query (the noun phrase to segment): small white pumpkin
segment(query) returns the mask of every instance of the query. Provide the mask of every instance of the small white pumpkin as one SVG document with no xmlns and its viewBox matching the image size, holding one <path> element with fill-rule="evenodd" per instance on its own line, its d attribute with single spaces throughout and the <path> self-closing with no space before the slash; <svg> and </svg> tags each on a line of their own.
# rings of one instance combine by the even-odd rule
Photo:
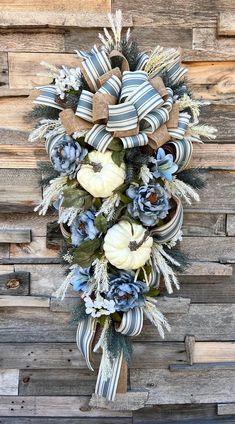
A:
<svg viewBox="0 0 235 424">
<path fill-rule="evenodd" d="M 130 269 L 137 269 L 145 264 L 150 257 L 152 245 L 153 245 L 153 237 L 148 236 L 144 242 L 135 250 L 131 248 L 131 243 L 133 245 L 140 242 L 145 238 L 146 230 L 142 225 L 128 223 L 130 222 L 123 220 L 109 229 L 104 239 L 104 249 L 106 257 L 110 263 L 119 269 L 129 270 Z"/>
<path fill-rule="evenodd" d="M 119 185 L 123 184 L 125 177 L 125 166 L 124 161 L 120 167 L 116 165 L 112 159 L 112 151 L 107 151 L 103 153 L 95 150 L 89 153 L 89 161 L 94 163 L 98 165 L 96 169 L 91 165 L 87 164 L 83 164 L 77 174 L 77 179 L 83 188 L 87 191 L 94 197 L 98 197 L 105 198 L 111 196 L 113 192 Z"/>
</svg>

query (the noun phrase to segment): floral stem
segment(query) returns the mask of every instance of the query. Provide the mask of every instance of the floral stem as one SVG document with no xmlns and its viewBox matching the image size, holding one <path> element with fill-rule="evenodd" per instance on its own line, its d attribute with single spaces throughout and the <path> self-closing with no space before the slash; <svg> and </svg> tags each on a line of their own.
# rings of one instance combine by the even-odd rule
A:
<svg viewBox="0 0 235 424">
<path fill-rule="evenodd" d="M 133 241 L 132 240 L 129 244 L 129 248 L 131 251 L 135 251 L 146 241 L 149 236 L 150 232 L 146 230 L 143 237 L 139 242 Z"/>
</svg>

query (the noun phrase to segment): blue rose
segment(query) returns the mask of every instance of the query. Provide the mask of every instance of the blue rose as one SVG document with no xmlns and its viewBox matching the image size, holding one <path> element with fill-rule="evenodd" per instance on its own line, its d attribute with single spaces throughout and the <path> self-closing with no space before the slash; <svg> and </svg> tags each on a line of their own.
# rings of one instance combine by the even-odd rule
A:
<svg viewBox="0 0 235 424">
<path fill-rule="evenodd" d="M 90 278 L 90 267 L 86 268 L 83 268 L 79 266 L 77 266 L 73 269 L 72 273 L 71 280 L 70 280 L 73 287 L 73 290 L 85 292 L 87 288 L 87 283 Z"/>
<path fill-rule="evenodd" d="M 169 181 L 172 181 L 173 177 L 172 173 L 173 174 L 177 171 L 178 167 L 176 163 L 174 163 L 173 155 L 171 154 L 166 154 L 163 148 L 159 148 L 155 155 L 154 167 L 152 171 L 153 174 L 155 178 L 163 177 L 164 178 Z"/>
<path fill-rule="evenodd" d="M 149 226 L 153 226 L 157 224 L 159 220 L 165 218 L 169 212 L 170 207 L 169 200 L 169 196 L 165 189 L 157 183 L 154 183 L 147 186 L 130 186 L 126 193 L 128 197 L 132 199 L 132 203 L 128 203 L 128 211 L 133 218 L 138 218 L 144 225 Z"/>
<path fill-rule="evenodd" d="M 109 291 L 107 294 L 107 299 L 114 300 L 115 304 L 115 308 L 117 311 L 121 311 L 125 312 L 138 306 L 143 306 L 145 302 L 144 296 L 144 292 L 148 291 L 145 283 L 141 281 L 135 281 L 132 275 L 128 273 L 123 271 L 117 276 L 112 276 L 109 283 Z"/>
<path fill-rule="evenodd" d="M 87 210 L 79 215 L 70 227 L 71 233 L 72 244 L 75 246 L 79 246 L 83 241 L 96 239 L 95 238 L 98 236 L 99 232 L 96 227 L 94 223 L 95 218 L 95 214 L 93 210 Z"/>
<path fill-rule="evenodd" d="M 62 175 L 68 175 L 74 177 L 79 168 L 79 161 L 84 159 L 88 152 L 86 148 L 84 148 L 77 142 L 73 138 L 68 136 L 64 136 L 61 142 L 55 145 L 50 154 L 50 156 L 54 169 Z"/>
</svg>

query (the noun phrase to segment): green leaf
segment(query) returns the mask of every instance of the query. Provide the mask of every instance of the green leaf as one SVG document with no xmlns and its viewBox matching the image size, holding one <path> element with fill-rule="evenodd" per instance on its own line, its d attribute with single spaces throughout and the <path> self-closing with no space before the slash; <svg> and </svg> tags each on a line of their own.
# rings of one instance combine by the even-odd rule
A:
<svg viewBox="0 0 235 424">
<path fill-rule="evenodd" d="M 62 206 L 66 208 L 73 207 L 86 210 L 90 208 L 92 204 L 92 197 L 89 193 L 84 190 L 71 187 L 65 189 L 63 193 L 64 197 L 63 201 Z"/>
<path fill-rule="evenodd" d="M 120 139 L 116 138 L 113 138 L 108 147 L 109 150 L 115 151 L 119 151 L 123 150 L 123 145 Z"/>
<path fill-rule="evenodd" d="M 97 256 L 95 252 L 101 247 L 101 240 L 102 239 L 98 238 L 94 240 L 89 240 L 85 241 L 79 245 L 79 246 L 75 251 L 74 255 L 73 256 L 74 262 L 84 268 L 86 268 L 90 266 L 93 261 L 96 257 Z"/>
<path fill-rule="evenodd" d="M 101 315 L 98 319 L 99 324 L 103 327 L 105 323 L 107 316 L 105 315 Z"/>
<path fill-rule="evenodd" d="M 123 183 L 114 190 L 113 189 L 113 193 L 121 194 L 122 193 L 128 188 L 129 184 L 127 183 Z"/>
<path fill-rule="evenodd" d="M 120 199 L 122 203 L 127 204 L 131 203 L 132 201 L 132 199 L 131 199 L 127 196 L 123 194 L 120 194 Z"/>
<path fill-rule="evenodd" d="M 112 159 L 115 164 L 119 167 L 120 167 L 123 161 L 124 156 L 125 154 L 124 150 L 120 150 L 122 151 L 113 151 L 112 154 Z"/>
<path fill-rule="evenodd" d="M 94 223 L 99 232 L 104 233 L 108 232 L 107 231 L 107 221 L 105 217 L 103 216 L 105 215 L 100 214 L 95 218 Z"/>
<path fill-rule="evenodd" d="M 122 319 L 119 313 L 118 312 L 114 312 L 116 313 L 111 314 L 112 319 L 117 322 L 121 322 Z"/>
<path fill-rule="evenodd" d="M 145 296 L 152 297 L 158 296 L 160 294 L 160 290 L 156 288 L 152 287 L 151 287 L 149 291 L 146 293 L 145 292 Z"/>
</svg>

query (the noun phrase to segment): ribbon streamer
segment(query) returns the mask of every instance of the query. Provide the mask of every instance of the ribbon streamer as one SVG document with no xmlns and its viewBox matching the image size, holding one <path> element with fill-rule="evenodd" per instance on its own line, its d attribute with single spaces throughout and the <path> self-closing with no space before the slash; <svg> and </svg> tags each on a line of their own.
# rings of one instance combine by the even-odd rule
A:
<svg viewBox="0 0 235 424">
<path fill-rule="evenodd" d="M 87 366 L 90 370 L 94 371 L 90 361 L 90 356 L 92 344 L 95 334 L 97 323 L 95 319 L 90 316 L 87 317 L 87 318 L 78 323 L 77 331 L 76 336 L 76 341 L 78 348 L 82 354 L 86 361 Z"/>
<path fill-rule="evenodd" d="M 180 199 L 175 196 L 173 198 L 175 202 L 176 206 L 176 209 L 173 217 L 169 222 L 164 225 L 163 226 L 154 228 L 151 232 L 151 236 L 152 234 L 156 240 L 161 243 L 165 243 L 169 241 L 176 236 L 180 229 L 181 229 L 183 222 L 183 207 L 181 202 Z"/>
</svg>

